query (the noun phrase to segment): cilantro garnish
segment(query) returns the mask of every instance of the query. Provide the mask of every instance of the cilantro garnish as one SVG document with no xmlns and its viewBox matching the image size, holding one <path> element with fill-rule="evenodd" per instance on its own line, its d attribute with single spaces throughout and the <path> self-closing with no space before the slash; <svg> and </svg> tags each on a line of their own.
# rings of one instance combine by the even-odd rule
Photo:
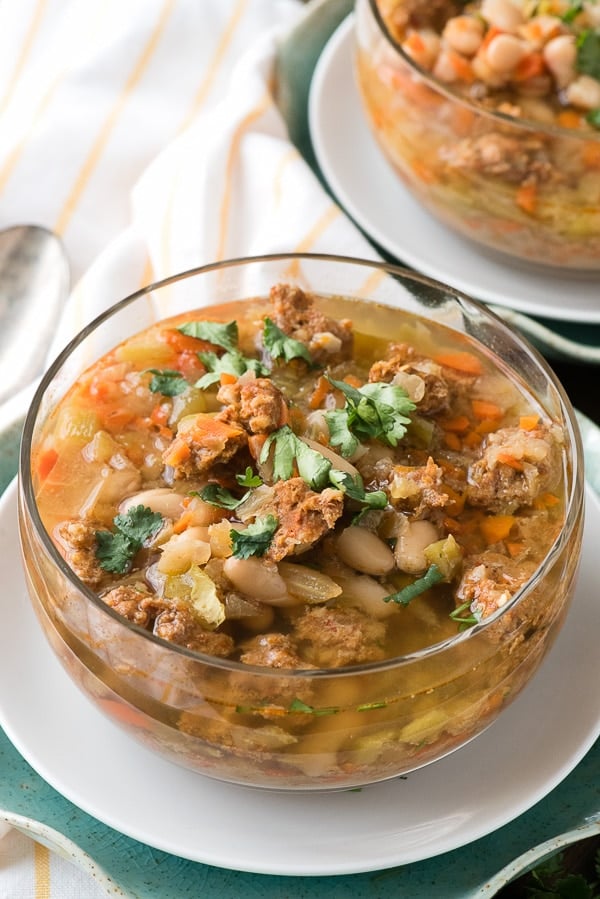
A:
<svg viewBox="0 0 600 899">
<path fill-rule="evenodd" d="M 238 328 L 236 320 L 225 324 L 212 321 L 190 321 L 182 325 L 177 329 L 183 334 L 206 341 L 227 350 L 233 350 L 237 347 L 238 339 Z"/>
<path fill-rule="evenodd" d="M 296 358 L 301 358 L 312 365 L 312 359 L 308 348 L 301 342 L 285 334 L 270 318 L 266 317 L 264 320 L 263 341 L 265 346 L 272 358 L 283 358 L 286 362 Z"/>
<path fill-rule="evenodd" d="M 244 475 L 236 474 L 236 480 L 242 487 L 252 488 L 260 486 L 264 483 L 262 479 L 259 475 L 253 473 L 252 469 L 249 465 L 246 469 Z"/>
<path fill-rule="evenodd" d="M 199 492 L 192 492 L 192 495 L 197 495 L 205 502 L 218 507 L 233 510 L 247 497 L 247 493 L 241 498 L 234 497 L 229 490 L 216 483 L 209 483 Z"/>
<path fill-rule="evenodd" d="M 263 518 L 257 518 L 255 522 L 247 527 L 243 531 L 231 530 L 230 534 L 234 557 L 241 559 L 245 559 L 251 556 L 263 556 L 269 547 L 273 536 L 278 526 L 278 519 L 272 515 L 268 515 Z"/>
<path fill-rule="evenodd" d="M 600 108 L 596 108 L 587 113 L 586 117 L 586 121 L 596 129 L 600 130 Z"/>
<path fill-rule="evenodd" d="M 179 371 L 168 369 L 147 369 L 146 372 L 153 375 L 148 388 L 155 393 L 159 393 L 170 397 L 178 395 L 182 393 L 188 388 L 189 384 Z"/>
<path fill-rule="evenodd" d="M 288 711 L 298 713 L 311 714 L 317 717 L 330 715 L 338 713 L 340 711 L 339 707 L 322 707 L 320 708 L 314 707 L 304 702 L 298 698 L 295 698 L 290 704 Z"/>
<path fill-rule="evenodd" d="M 406 606 L 415 598 L 429 589 L 436 584 L 444 580 L 444 577 L 437 565 L 431 565 L 423 576 L 405 587 L 399 591 L 383 598 L 384 603 L 392 601 L 401 605 Z"/>
<path fill-rule="evenodd" d="M 248 371 L 252 371 L 259 376 L 269 375 L 269 371 L 258 359 L 242 356 L 244 355 L 235 349 L 220 356 L 213 352 L 198 352 L 198 357 L 208 370 L 194 385 L 199 388 L 204 389 L 219 381 L 222 373 L 231 374 L 238 377 Z"/>
<path fill-rule="evenodd" d="M 96 539 L 96 556 L 101 567 L 106 571 L 123 574 L 127 572 L 135 555 L 143 545 L 145 541 L 155 534 L 162 525 L 163 519 L 161 515 L 142 505 L 130 508 L 127 513 L 117 515 L 114 519 L 115 533 L 107 531 L 97 531 L 95 535 Z"/>
<path fill-rule="evenodd" d="M 583 0 L 570 0 L 569 7 L 559 18 L 566 24 L 571 24 L 575 19 L 584 9 Z"/>
<path fill-rule="evenodd" d="M 332 484 L 343 492 L 350 498 L 372 509 L 383 509 L 387 504 L 387 494 L 383 491 L 378 491 L 366 492 L 360 475 L 354 477 L 349 473 L 332 468 L 329 474 L 329 478 Z"/>
<path fill-rule="evenodd" d="M 362 439 L 379 439 L 391 446 L 396 446 L 406 432 L 406 425 L 410 423 L 407 413 L 416 408 L 404 389 L 396 385 L 382 382 L 371 382 L 357 389 L 343 381 L 335 380 L 329 377 L 330 383 L 344 394 L 346 401 L 345 409 L 332 411 L 325 414 L 330 432 L 330 441 L 333 446 L 339 446 L 343 456 L 351 456 Z"/>
<path fill-rule="evenodd" d="M 575 67 L 581 73 L 586 74 L 600 81 L 600 30 L 586 29 L 579 34 L 576 43 L 577 53 Z"/>
<path fill-rule="evenodd" d="M 287 480 L 293 476 L 295 462 L 299 474 L 313 489 L 321 489 L 327 485 L 331 466 L 331 462 L 320 453 L 312 449 L 299 438 L 287 424 L 281 428 L 271 433 L 263 446 L 260 457 L 260 463 L 266 463 L 272 445 L 274 445 L 273 466 L 273 481 Z"/>
<path fill-rule="evenodd" d="M 470 601 L 466 601 L 454 609 L 449 616 L 452 620 L 459 624 L 460 630 L 464 630 L 480 622 L 480 618 L 476 613 L 465 614 L 470 608 Z"/>
</svg>

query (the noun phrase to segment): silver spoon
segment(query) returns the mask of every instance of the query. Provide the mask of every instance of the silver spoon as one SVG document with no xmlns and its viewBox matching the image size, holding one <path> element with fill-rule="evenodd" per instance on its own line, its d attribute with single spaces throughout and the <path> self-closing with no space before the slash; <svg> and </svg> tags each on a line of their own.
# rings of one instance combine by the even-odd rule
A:
<svg viewBox="0 0 600 899">
<path fill-rule="evenodd" d="M 56 324 L 69 289 L 70 278 L 68 261 L 61 240 L 46 228 L 33 225 L 26 226 L 20 225 L 0 231 L 0 403 L 8 400 L 42 373 L 46 360 L 46 354 L 56 328 Z"/>
</svg>

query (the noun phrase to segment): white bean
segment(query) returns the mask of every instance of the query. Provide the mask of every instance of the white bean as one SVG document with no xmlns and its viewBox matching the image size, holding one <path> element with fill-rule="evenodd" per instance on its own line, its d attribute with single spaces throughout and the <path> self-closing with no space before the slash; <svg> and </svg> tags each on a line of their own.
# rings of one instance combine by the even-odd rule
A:
<svg viewBox="0 0 600 899">
<path fill-rule="evenodd" d="M 279 574 L 278 569 L 275 563 L 253 557 L 246 559 L 240 559 L 232 556 L 224 561 L 223 570 L 226 576 L 237 590 L 248 596 L 270 605 L 292 605 L 300 603 L 299 598 L 290 597 L 287 593 L 285 581 Z"/>
<path fill-rule="evenodd" d="M 586 110 L 594 109 L 600 106 L 600 82 L 588 75 L 581 75 L 570 83 L 566 89 L 566 94 L 568 101 L 574 105 Z"/>
<path fill-rule="evenodd" d="M 481 7 L 481 14 L 486 21 L 491 25 L 505 32 L 516 32 L 519 26 L 525 22 L 525 17 L 522 11 L 510 0 L 483 0 Z"/>
<path fill-rule="evenodd" d="M 365 528 L 352 525 L 342 531 L 337 540 L 337 553 L 340 559 L 351 567 L 366 574 L 377 575 L 383 575 L 390 572 L 394 567 L 394 555 L 388 545 L 375 534 Z"/>
<path fill-rule="evenodd" d="M 473 56 L 479 48 L 482 42 L 484 27 L 483 23 L 480 19 L 473 16 L 461 15 L 449 19 L 444 28 L 442 35 L 444 41 L 449 47 L 457 52 L 466 56 Z"/>
<path fill-rule="evenodd" d="M 402 44 L 402 48 L 407 55 L 423 68 L 428 70 L 432 67 L 436 60 L 440 49 L 440 38 L 438 34 L 432 30 L 428 29 L 412 32 L 408 39 Z"/>
<path fill-rule="evenodd" d="M 124 513 L 136 506 L 142 505 L 161 515 L 166 518 L 177 519 L 181 514 L 183 510 L 182 502 L 186 497 L 168 488 L 155 488 L 139 492 L 129 497 L 122 502 L 119 507 L 119 512 Z"/>
<path fill-rule="evenodd" d="M 384 598 L 393 591 L 385 587 L 375 579 L 366 575 L 358 575 L 349 577 L 339 575 L 337 579 L 342 589 L 344 598 L 348 600 L 353 606 L 361 609 L 370 617 L 380 620 L 385 619 L 397 611 L 398 605 L 392 602 L 384 602 Z"/>
<path fill-rule="evenodd" d="M 522 59 L 530 52 L 527 44 L 516 36 L 509 34 L 497 34 L 490 42 L 485 51 L 485 59 L 492 70 L 501 74 L 506 74 L 513 71 Z"/>
<path fill-rule="evenodd" d="M 395 550 L 395 559 L 397 567 L 402 571 L 413 574 L 418 574 L 423 572 L 428 568 L 428 563 L 424 553 L 426 547 L 438 540 L 437 530 L 433 524 L 425 519 L 408 522 L 398 537 Z"/>
<path fill-rule="evenodd" d="M 575 77 L 575 66 L 577 51 L 574 35 L 559 35 L 548 42 L 543 49 L 542 54 L 546 65 L 552 74 L 558 88 L 565 88 Z"/>
</svg>

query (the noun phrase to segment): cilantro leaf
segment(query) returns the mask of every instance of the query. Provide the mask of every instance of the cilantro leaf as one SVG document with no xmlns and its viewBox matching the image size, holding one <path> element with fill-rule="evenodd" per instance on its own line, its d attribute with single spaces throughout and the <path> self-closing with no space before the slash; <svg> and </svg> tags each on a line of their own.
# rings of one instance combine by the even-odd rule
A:
<svg viewBox="0 0 600 899">
<path fill-rule="evenodd" d="M 559 18 L 566 24 L 571 24 L 584 9 L 583 0 L 569 0 L 569 7 Z"/>
<path fill-rule="evenodd" d="M 586 117 L 586 121 L 596 129 L 600 130 L 600 108 L 595 108 L 587 113 Z"/>
<path fill-rule="evenodd" d="M 204 389 L 219 381 L 221 373 L 226 373 L 239 377 L 247 371 L 252 371 L 260 377 L 270 373 L 258 359 L 243 356 L 237 349 L 219 356 L 213 352 L 198 352 L 198 357 L 208 370 L 194 385 L 199 388 Z"/>
<path fill-rule="evenodd" d="M 253 473 L 252 469 L 249 465 L 243 475 L 236 474 L 236 480 L 241 486 L 249 488 L 257 487 L 262 485 L 263 481 L 261 477 Z"/>
<path fill-rule="evenodd" d="M 407 413 L 416 408 L 404 389 L 396 385 L 383 382 L 369 382 L 358 389 L 344 382 L 328 377 L 329 382 L 344 394 L 346 401 L 345 409 L 326 414 L 326 421 L 333 426 L 333 435 L 330 430 L 330 442 L 335 446 L 340 446 L 343 454 L 351 455 L 350 448 L 353 444 L 349 438 L 348 433 L 358 439 L 378 439 L 394 447 L 406 432 L 406 425 L 411 423 Z"/>
<path fill-rule="evenodd" d="M 233 551 L 235 558 L 244 559 L 254 556 L 263 556 L 269 547 L 273 536 L 278 526 L 278 519 L 272 515 L 268 515 L 263 518 L 257 518 L 255 522 L 247 527 L 242 531 L 231 529 L 230 533 Z"/>
<path fill-rule="evenodd" d="M 166 396 L 172 397 L 182 393 L 187 389 L 189 385 L 187 381 L 179 371 L 168 369 L 147 369 L 146 372 L 153 375 L 148 388 L 155 393 L 160 393 Z"/>
<path fill-rule="evenodd" d="M 600 81 L 600 30 L 586 29 L 579 34 L 576 43 L 577 53 L 576 57 L 575 68 L 580 72 L 588 75 Z"/>
<path fill-rule="evenodd" d="M 383 491 L 378 491 L 366 492 L 360 475 L 354 477 L 349 473 L 333 468 L 329 473 L 329 478 L 332 484 L 342 491 L 350 498 L 358 502 L 365 504 L 368 508 L 375 509 L 383 509 L 387 504 L 387 494 Z"/>
<path fill-rule="evenodd" d="M 273 481 L 288 480 L 294 475 L 294 462 L 297 467 L 299 476 L 311 487 L 316 490 L 323 489 L 329 481 L 329 472 L 331 468 L 331 462 L 320 453 L 310 447 L 296 435 L 287 424 L 269 435 L 262 449 L 259 461 L 264 464 L 269 456 L 272 444 L 274 445 L 273 464 Z"/>
<path fill-rule="evenodd" d="M 339 448 L 342 455 L 346 458 L 351 457 L 359 446 L 359 440 L 350 431 L 348 419 L 348 414 L 346 410 L 338 409 L 332 411 L 326 412 L 324 416 L 328 425 L 331 445 Z"/>
<path fill-rule="evenodd" d="M 226 324 L 212 321 L 192 321 L 182 324 L 177 330 L 188 336 L 203 340 L 230 351 L 237 349 L 238 339 L 238 327 L 236 321 L 232 321 Z"/>
<path fill-rule="evenodd" d="M 208 483 L 199 493 L 194 491 L 192 495 L 198 495 L 204 501 L 212 505 L 222 508 L 233 510 L 246 498 L 247 494 L 243 497 L 239 499 L 233 496 L 229 490 L 215 483 Z"/>
<path fill-rule="evenodd" d="M 101 566 L 104 570 L 116 573 L 126 573 L 129 569 L 134 556 L 143 545 L 145 541 L 155 534 L 162 525 L 163 517 L 142 504 L 129 509 L 126 513 L 115 516 L 114 521 L 116 532 L 96 531 L 96 556 Z"/>
<path fill-rule="evenodd" d="M 285 334 L 269 317 L 265 317 L 264 321 L 263 340 L 265 348 L 268 350 L 272 358 L 283 358 L 286 362 L 296 358 L 301 358 L 312 365 L 312 359 L 308 348 L 301 342 Z"/>
<path fill-rule="evenodd" d="M 424 575 L 394 594 L 391 594 L 383 598 L 384 603 L 392 601 L 403 606 L 407 606 L 413 599 L 444 579 L 443 575 L 437 565 L 431 565 Z"/>
</svg>

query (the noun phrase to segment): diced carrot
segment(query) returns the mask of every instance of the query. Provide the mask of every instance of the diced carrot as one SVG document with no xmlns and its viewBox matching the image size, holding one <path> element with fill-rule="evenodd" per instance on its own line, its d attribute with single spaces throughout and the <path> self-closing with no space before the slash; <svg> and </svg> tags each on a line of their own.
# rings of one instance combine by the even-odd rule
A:
<svg viewBox="0 0 600 899">
<path fill-rule="evenodd" d="M 505 545 L 511 557 L 514 558 L 522 553 L 525 547 L 523 543 L 519 542 L 515 542 L 507 541 Z"/>
<path fill-rule="evenodd" d="M 471 431 L 463 437 L 463 442 L 465 446 L 472 449 L 477 447 L 481 444 L 482 436 L 475 431 Z"/>
<path fill-rule="evenodd" d="M 437 363 L 465 374 L 476 376 L 482 374 L 483 368 L 480 360 L 474 355 L 467 351 L 449 351 L 447 352 L 438 354 L 433 358 Z"/>
<path fill-rule="evenodd" d="M 213 349 L 214 345 L 207 341 L 184 334 L 176 329 L 165 329 L 161 335 L 167 344 L 177 353 L 188 351 L 196 352 L 200 351 Z"/>
<path fill-rule="evenodd" d="M 324 377 L 320 376 L 309 401 L 309 405 L 312 410 L 317 409 L 321 407 L 327 395 L 332 389 L 330 382 Z"/>
<path fill-rule="evenodd" d="M 360 388 L 363 384 L 362 380 L 356 376 L 351 374 L 347 374 L 343 379 L 344 382 L 356 388 Z"/>
<path fill-rule="evenodd" d="M 248 449 L 254 460 L 258 461 L 263 447 L 266 441 L 267 437 L 265 434 L 255 434 L 248 437 Z"/>
<path fill-rule="evenodd" d="M 39 456 L 37 470 L 38 468 L 38 475 L 41 481 L 43 481 L 47 478 L 58 459 L 58 453 L 53 447 L 42 452 Z"/>
<path fill-rule="evenodd" d="M 505 540 L 509 535 L 516 518 L 512 515 L 507 515 L 497 514 L 499 515 L 487 516 L 482 519 L 480 525 L 481 531 L 488 545 L 494 544 Z"/>
<path fill-rule="evenodd" d="M 474 399 L 472 402 L 473 415 L 479 420 L 491 419 L 491 420 L 503 418 L 503 410 L 496 404 L 490 401 L 487 401 Z"/>
<path fill-rule="evenodd" d="M 220 372 L 220 382 L 221 386 L 233 384 L 239 379 L 234 374 L 226 372 Z"/>
<path fill-rule="evenodd" d="M 134 727 L 149 728 L 150 726 L 149 722 L 145 715 L 141 712 L 124 702 L 106 698 L 99 698 L 98 702 L 103 711 L 110 717 L 114 718 L 123 724 Z"/>
<path fill-rule="evenodd" d="M 539 415 L 525 415 L 520 417 L 519 422 L 519 428 L 523 430 L 529 431 L 534 430 L 538 426 L 539 422 Z"/>
<path fill-rule="evenodd" d="M 446 447 L 452 450 L 457 452 L 461 451 L 462 447 L 462 442 L 460 438 L 456 433 L 452 432 L 445 432 L 444 435 L 444 443 Z"/>
<path fill-rule="evenodd" d="M 426 49 L 425 43 L 420 35 L 417 31 L 413 31 L 407 36 L 402 45 L 403 49 L 411 56 L 417 56 L 423 53 Z"/>
<path fill-rule="evenodd" d="M 471 83 L 475 78 L 471 61 L 458 53 L 446 48 L 445 53 L 446 57 L 456 74 L 458 79 L 466 83 Z"/>
<path fill-rule="evenodd" d="M 537 497 L 534 502 L 534 507 L 538 510 L 543 510 L 558 505 L 560 502 L 559 498 L 554 494 L 550 493 L 544 493 Z"/>
<path fill-rule="evenodd" d="M 512 80 L 519 82 L 523 82 L 532 78 L 536 78 L 541 75 L 546 71 L 545 61 L 541 53 L 537 51 L 533 51 L 522 59 L 516 67 L 511 76 Z"/>
<path fill-rule="evenodd" d="M 536 209 L 538 196 L 537 185 L 533 183 L 526 183 L 520 185 L 517 189 L 515 199 L 516 204 L 525 212 L 532 215 Z"/>
<path fill-rule="evenodd" d="M 191 451 L 188 445 L 181 439 L 176 439 L 166 453 L 164 458 L 167 465 L 176 467 L 189 459 L 191 454 Z"/>
<path fill-rule="evenodd" d="M 466 497 L 456 491 L 445 483 L 442 488 L 442 492 L 448 495 L 449 501 L 446 506 L 445 509 L 451 517 L 455 517 L 461 514 L 464 508 Z"/>
<path fill-rule="evenodd" d="M 171 408 L 169 403 L 163 403 L 161 402 L 156 405 L 152 411 L 150 417 L 150 421 L 157 426 L 163 426 L 167 424 L 171 413 Z"/>
<path fill-rule="evenodd" d="M 515 457 L 508 453 L 498 453 L 497 458 L 499 462 L 508 466 L 512 468 L 516 471 L 523 471 L 523 464 L 521 460 Z"/>
<path fill-rule="evenodd" d="M 582 159 L 583 163 L 587 168 L 600 169 L 600 141 L 593 141 L 589 140 L 584 142 L 582 150 Z"/>
<path fill-rule="evenodd" d="M 578 130 L 582 126 L 582 117 L 579 113 L 572 109 L 566 109 L 559 112 L 557 116 L 557 123 L 563 128 Z"/>
<path fill-rule="evenodd" d="M 450 419 L 446 419 L 441 422 L 444 431 L 460 434 L 469 430 L 471 426 L 471 423 L 469 419 L 466 415 L 460 415 Z"/>
<path fill-rule="evenodd" d="M 483 435 L 493 432 L 497 429 L 498 424 L 497 420 L 489 419 L 483 419 L 475 428 L 475 430 L 478 434 Z"/>
<path fill-rule="evenodd" d="M 193 522 L 194 518 L 194 515 L 192 511 L 185 511 L 180 517 L 173 525 L 173 531 L 175 534 L 179 534 L 186 530 Z"/>
<path fill-rule="evenodd" d="M 104 411 L 99 413 L 105 429 L 112 433 L 116 433 L 123 430 L 126 426 L 132 422 L 135 417 L 131 411 L 125 408 L 115 407 L 105 407 Z"/>
<path fill-rule="evenodd" d="M 502 29 L 495 26 L 491 26 L 486 32 L 480 45 L 478 51 L 478 55 L 485 51 L 493 39 L 498 35 L 503 34 Z"/>
</svg>

